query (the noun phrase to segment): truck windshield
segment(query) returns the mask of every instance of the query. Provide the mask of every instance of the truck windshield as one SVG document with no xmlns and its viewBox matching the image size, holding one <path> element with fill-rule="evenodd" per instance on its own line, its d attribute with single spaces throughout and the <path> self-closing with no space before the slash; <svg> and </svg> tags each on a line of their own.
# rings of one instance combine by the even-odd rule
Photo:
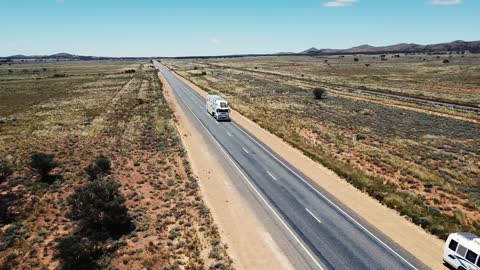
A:
<svg viewBox="0 0 480 270">
<path fill-rule="evenodd" d="M 227 103 L 223 102 L 220 102 L 220 107 L 223 108 L 227 108 Z"/>
</svg>

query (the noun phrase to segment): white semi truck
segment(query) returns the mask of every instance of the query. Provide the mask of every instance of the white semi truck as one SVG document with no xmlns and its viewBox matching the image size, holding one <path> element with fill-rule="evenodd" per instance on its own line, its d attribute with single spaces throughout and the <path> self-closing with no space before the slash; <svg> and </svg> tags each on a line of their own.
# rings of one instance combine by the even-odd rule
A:
<svg viewBox="0 0 480 270">
<path fill-rule="evenodd" d="M 224 120 L 226 121 L 230 121 L 229 112 L 228 102 L 224 99 L 217 95 L 208 95 L 207 97 L 206 106 L 207 112 L 212 116 L 218 121 Z"/>
</svg>

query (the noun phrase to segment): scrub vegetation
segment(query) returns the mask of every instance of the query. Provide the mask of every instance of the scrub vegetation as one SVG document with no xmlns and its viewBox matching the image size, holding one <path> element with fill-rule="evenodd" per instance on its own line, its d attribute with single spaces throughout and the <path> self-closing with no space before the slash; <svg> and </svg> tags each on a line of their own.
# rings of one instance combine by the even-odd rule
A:
<svg viewBox="0 0 480 270">
<path fill-rule="evenodd" d="M 480 116 L 475 112 L 458 110 L 379 96 L 360 91 L 367 89 L 472 105 L 480 104 L 480 55 L 470 54 L 423 55 L 403 55 L 367 55 L 318 57 L 292 56 L 164 60 L 163 62 L 208 92 L 222 95 L 238 111 L 332 170 L 361 190 L 437 236 L 444 238 L 451 232 L 466 231 L 480 234 L 480 179 Z M 207 76 L 195 76 L 201 71 L 207 72 Z M 335 83 L 334 87 L 320 82 Z M 358 91 L 351 91 L 352 85 Z"/>
<path fill-rule="evenodd" d="M 209 210 L 203 202 L 197 181 L 192 173 L 168 106 L 162 95 L 162 87 L 150 63 L 131 61 L 54 61 L 50 62 L 17 62 L 0 65 L 0 269 L 55 269 L 88 269 L 97 268 L 122 269 L 232 269 L 232 264 Z"/>
</svg>

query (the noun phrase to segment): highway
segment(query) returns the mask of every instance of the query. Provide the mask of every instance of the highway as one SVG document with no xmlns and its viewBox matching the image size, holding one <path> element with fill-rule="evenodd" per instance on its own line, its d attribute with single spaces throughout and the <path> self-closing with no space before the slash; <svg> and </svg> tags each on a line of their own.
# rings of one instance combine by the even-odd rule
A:
<svg viewBox="0 0 480 270">
<path fill-rule="evenodd" d="M 275 234 L 281 232 L 306 262 L 295 268 L 326 269 L 427 269 L 427 267 L 372 226 L 322 189 L 269 149 L 261 142 L 239 126 L 234 120 L 230 122 L 218 122 L 206 112 L 205 100 L 185 83 L 174 76 L 172 72 L 155 60 L 154 65 L 163 75 L 172 88 L 174 94 L 181 108 L 195 125 L 198 132 L 215 147 L 227 162 L 231 163 L 230 169 L 235 169 L 240 176 L 238 181 L 243 181 L 250 189 L 258 204 L 261 205 L 282 230 L 276 230 Z"/>
</svg>

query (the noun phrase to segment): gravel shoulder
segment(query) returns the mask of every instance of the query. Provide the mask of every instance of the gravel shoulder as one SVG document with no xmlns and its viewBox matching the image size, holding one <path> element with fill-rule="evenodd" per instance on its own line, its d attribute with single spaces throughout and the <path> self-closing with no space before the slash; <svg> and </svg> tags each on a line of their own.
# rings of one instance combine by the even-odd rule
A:
<svg viewBox="0 0 480 270">
<path fill-rule="evenodd" d="M 307 157 L 301 152 L 279 138 L 238 113 L 232 109 L 231 117 L 241 126 L 255 136 L 270 148 L 287 161 L 349 208 L 391 239 L 393 241 L 412 254 L 429 267 L 433 269 L 445 269 L 442 263 L 443 241 L 432 235 L 426 232 L 420 227 L 412 223 L 393 210 L 388 208 L 354 187 L 327 168 Z M 207 93 L 194 84 L 177 74 L 175 75 L 182 80 L 201 95 L 206 97 Z"/>
</svg>

